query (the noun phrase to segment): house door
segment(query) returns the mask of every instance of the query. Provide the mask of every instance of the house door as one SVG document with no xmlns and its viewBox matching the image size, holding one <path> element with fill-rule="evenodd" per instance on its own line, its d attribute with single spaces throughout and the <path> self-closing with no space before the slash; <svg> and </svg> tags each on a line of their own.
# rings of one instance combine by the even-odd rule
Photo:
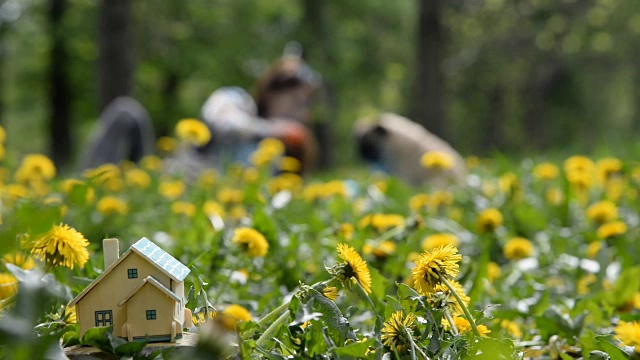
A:
<svg viewBox="0 0 640 360">
<path fill-rule="evenodd" d="M 112 311 L 110 310 L 103 310 L 101 311 L 96 311 L 95 314 L 95 325 L 96 327 L 107 326 L 112 326 Z"/>
</svg>

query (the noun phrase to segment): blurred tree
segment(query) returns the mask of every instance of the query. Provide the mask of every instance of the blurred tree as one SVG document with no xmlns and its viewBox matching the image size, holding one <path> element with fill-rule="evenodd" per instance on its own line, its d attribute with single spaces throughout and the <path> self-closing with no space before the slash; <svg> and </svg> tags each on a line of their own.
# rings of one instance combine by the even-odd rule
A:
<svg viewBox="0 0 640 360">
<path fill-rule="evenodd" d="M 414 106 L 415 110 L 415 120 L 424 126 L 433 133 L 443 138 L 448 138 L 446 127 L 445 90 L 443 69 L 444 51 L 444 31 L 442 22 L 443 0 L 419 0 L 418 19 L 416 73 L 416 86 Z"/>
<path fill-rule="evenodd" d="M 50 0 L 49 17 L 49 28 L 51 39 L 49 74 L 50 78 L 49 97 L 50 112 L 49 129 L 50 143 L 52 155 L 52 159 L 58 167 L 66 167 L 71 159 L 72 153 L 71 125 L 70 121 L 71 115 L 70 106 L 71 102 L 71 98 L 67 73 L 68 57 L 66 46 L 66 38 L 64 33 L 63 18 L 67 7 L 66 0 Z"/>
<path fill-rule="evenodd" d="M 109 102 L 118 96 L 131 94 L 134 66 L 131 27 L 131 0 L 99 0 L 98 39 L 99 46 L 98 59 L 98 81 L 99 85 L 98 92 L 100 110 L 104 109 Z"/>
</svg>

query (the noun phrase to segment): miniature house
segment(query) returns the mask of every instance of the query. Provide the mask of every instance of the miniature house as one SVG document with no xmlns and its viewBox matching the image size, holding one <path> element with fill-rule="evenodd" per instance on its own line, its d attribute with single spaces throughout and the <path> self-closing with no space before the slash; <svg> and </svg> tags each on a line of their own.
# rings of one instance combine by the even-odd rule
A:
<svg viewBox="0 0 640 360">
<path fill-rule="evenodd" d="M 191 317 L 190 312 L 185 310 L 184 281 L 190 271 L 187 267 L 146 238 L 142 238 L 119 257 L 118 239 L 103 239 L 105 271 L 71 301 L 70 306 L 75 306 L 81 337 L 90 327 L 113 326 L 113 335 L 131 340 L 163 341 L 174 341 L 182 336 L 183 324 L 190 322 Z"/>
</svg>

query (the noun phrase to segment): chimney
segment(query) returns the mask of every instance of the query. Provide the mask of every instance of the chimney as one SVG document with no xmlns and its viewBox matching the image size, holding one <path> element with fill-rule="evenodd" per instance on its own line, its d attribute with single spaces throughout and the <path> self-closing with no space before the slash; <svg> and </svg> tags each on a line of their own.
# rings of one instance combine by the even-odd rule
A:
<svg viewBox="0 0 640 360">
<path fill-rule="evenodd" d="M 119 257 L 119 243 L 118 239 L 114 238 L 104 239 L 103 242 L 104 269 L 106 270 L 109 266 L 113 264 Z"/>
</svg>

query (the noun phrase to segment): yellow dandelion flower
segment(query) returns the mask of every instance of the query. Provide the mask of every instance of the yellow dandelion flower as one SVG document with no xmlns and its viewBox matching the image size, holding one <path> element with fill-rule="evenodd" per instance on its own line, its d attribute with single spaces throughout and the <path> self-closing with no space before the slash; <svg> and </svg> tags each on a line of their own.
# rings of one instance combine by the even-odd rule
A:
<svg viewBox="0 0 640 360">
<path fill-rule="evenodd" d="M 397 246 L 395 242 L 388 240 L 383 240 L 378 246 L 374 248 L 372 252 L 375 257 L 379 259 L 382 259 L 387 257 L 395 252 Z"/>
<path fill-rule="evenodd" d="M 224 217 L 225 216 L 225 212 L 222 206 L 218 203 L 214 201 L 210 200 L 204 203 L 202 208 L 204 213 L 209 217 L 214 216 Z"/>
<path fill-rule="evenodd" d="M 379 232 L 385 232 L 391 228 L 398 227 L 405 227 L 405 221 L 404 217 L 398 214 L 371 214 L 364 217 L 357 223 L 360 228 L 364 228 L 370 226 L 374 229 Z"/>
<path fill-rule="evenodd" d="M 20 183 L 29 183 L 35 181 L 43 181 L 50 180 L 56 176 L 56 168 L 52 161 L 44 155 L 40 154 L 31 154 L 25 156 L 15 174 L 16 181 Z"/>
<path fill-rule="evenodd" d="M 167 153 L 172 153 L 177 147 L 178 143 L 177 139 L 174 138 L 169 136 L 161 136 L 156 142 L 156 147 L 160 152 Z"/>
<path fill-rule="evenodd" d="M 0 300 L 4 300 L 9 298 L 14 295 L 17 291 L 17 285 L 18 283 L 16 278 L 12 274 L 8 273 L 0 273 Z"/>
<path fill-rule="evenodd" d="M 586 216 L 592 221 L 598 224 L 601 224 L 615 220 L 618 216 L 618 211 L 617 207 L 613 202 L 609 201 L 600 201 L 588 207 L 586 211 Z"/>
<path fill-rule="evenodd" d="M 3 187 L 5 188 L 0 189 L 8 198 L 9 199 L 13 201 L 17 200 L 21 198 L 27 198 L 29 195 L 29 190 L 24 186 L 20 184 L 10 184 Z"/>
<path fill-rule="evenodd" d="M 140 164 L 143 169 L 154 172 L 159 171 L 162 167 L 162 161 L 159 157 L 155 156 L 145 156 L 140 160 Z"/>
<path fill-rule="evenodd" d="M 569 158 L 565 160 L 564 165 L 564 171 L 568 174 L 574 172 L 582 172 L 589 173 L 593 171 L 595 166 L 594 162 L 589 158 L 585 156 L 577 155 Z"/>
<path fill-rule="evenodd" d="M 323 295 L 331 300 L 335 301 L 338 297 L 339 296 L 339 292 L 337 288 L 332 286 L 326 286 L 322 291 L 322 293 Z"/>
<path fill-rule="evenodd" d="M 259 179 L 260 175 L 259 170 L 253 167 L 249 167 L 244 170 L 242 177 L 243 181 L 248 184 L 255 184 Z"/>
<path fill-rule="evenodd" d="M 627 232 L 627 226 L 624 222 L 620 221 L 616 221 L 612 222 L 606 223 L 600 226 L 597 230 L 597 237 L 601 239 L 606 239 L 622 235 Z"/>
<path fill-rule="evenodd" d="M 183 119 L 178 122 L 175 128 L 176 135 L 179 139 L 196 146 L 202 146 L 208 143 L 211 138 L 211 134 L 209 129 L 205 123 L 197 119 Z"/>
<path fill-rule="evenodd" d="M 244 194 L 241 190 L 228 188 L 224 188 L 219 191 L 218 196 L 219 201 L 225 204 L 241 204 L 244 199 Z"/>
<path fill-rule="evenodd" d="M 135 168 L 130 170 L 125 173 L 125 180 L 128 186 L 141 189 L 147 189 L 151 183 L 151 178 L 147 172 L 141 169 Z"/>
<path fill-rule="evenodd" d="M 596 164 L 596 173 L 600 184 L 605 184 L 614 176 L 621 173 L 623 165 L 621 160 L 613 157 L 605 158 L 599 160 Z"/>
<path fill-rule="evenodd" d="M 633 346 L 636 353 L 640 353 L 640 323 L 636 321 L 630 322 L 620 321 L 618 325 L 614 329 L 616 334 L 615 338 L 622 342 L 626 346 Z"/>
<path fill-rule="evenodd" d="M 234 233 L 232 240 L 232 242 L 237 243 L 249 256 L 254 257 L 264 257 L 267 253 L 269 248 L 269 244 L 263 234 L 254 229 L 250 228 L 237 228 Z"/>
<path fill-rule="evenodd" d="M 158 190 L 161 195 L 166 198 L 170 200 L 174 200 L 180 197 L 185 191 L 185 183 L 179 180 L 175 181 L 162 181 L 159 185 Z"/>
<path fill-rule="evenodd" d="M 247 211 L 243 206 L 237 205 L 238 206 L 233 206 L 229 211 L 229 217 L 234 220 L 238 221 L 247 216 Z"/>
<path fill-rule="evenodd" d="M 430 199 L 428 194 L 421 193 L 413 196 L 409 199 L 409 208 L 414 212 L 420 212 L 427 208 L 430 202 Z"/>
<path fill-rule="evenodd" d="M 545 163 L 541 163 L 535 166 L 533 170 L 533 174 L 536 179 L 544 181 L 552 180 L 558 177 L 559 171 L 558 167 L 554 164 L 546 162 Z"/>
<path fill-rule="evenodd" d="M 494 208 L 489 208 L 482 211 L 479 215 L 477 219 L 477 226 L 479 231 L 484 233 L 491 232 L 503 224 L 503 217 L 501 213 L 498 209 Z"/>
<path fill-rule="evenodd" d="M 355 230 L 352 224 L 348 223 L 341 223 L 337 230 L 337 234 L 341 237 L 346 240 L 351 240 L 353 237 Z"/>
<path fill-rule="evenodd" d="M 76 307 L 74 306 L 66 306 L 65 311 L 65 315 L 64 319 L 65 323 L 69 324 L 73 324 L 77 323 L 77 318 Z"/>
<path fill-rule="evenodd" d="M 96 210 L 104 216 L 119 215 L 126 215 L 129 210 L 127 203 L 120 199 L 116 197 L 112 196 L 105 196 L 98 201 L 96 205 Z"/>
<path fill-rule="evenodd" d="M 431 250 L 438 247 L 445 246 L 450 244 L 456 247 L 459 245 L 460 241 L 455 235 L 446 233 L 439 233 L 433 234 L 428 236 L 424 238 L 421 244 L 423 250 Z"/>
<path fill-rule="evenodd" d="M 171 211 L 175 214 L 188 216 L 186 217 L 192 217 L 195 215 L 196 211 L 196 206 L 193 204 L 188 202 L 182 201 L 177 201 L 171 204 Z"/>
<path fill-rule="evenodd" d="M 285 153 L 285 145 L 281 140 L 273 138 L 266 138 L 259 142 L 258 146 L 258 150 L 266 153 L 273 157 L 277 157 Z"/>
<path fill-rule="evenodd" d="M 204 188 L 212 188 L 215 183 L 218 176 L 216 170 L 212 169 L 206 169 L 200 174 L 197 181 L 200 186 Z"/>
<path fill-rule="evenodd" d="M 0 144 L 3 144 L 6 140 L 6 131 L 3 126 L 0 125 Z"/>
<path fill-rule="evenodd" d="M 603 241 L 594 241 L 590 243 L 589 244 L 587 248 L 587 257 L 591 259 L 594 259 L 600 251 L 603 245 Z"/>
<path fill-rule="evenodd" d="M 416 266 L 412 269 L 412 275 L 416 289 L 421 295 L 428 295 L 434 292 L 436 285 L 441 284 L 440 276 L 449 279 L 455 278 L 459 272 L 459 267 L 458 263 L 462 258 L 455 246 L 451 244 L 424 252 L 416 262 Z"/>
<path fill-rule="evenodd" d="M 503 251 L 504 256 L 508 259 L 513 260 L 518 260 L 532 256 L 534 252 L 534 248 L 532 243 L 528 239 L 520 237 L 514 237 L 507 242 L 504 246 Z"/>
<path fill-rule="evenodd" d="M 462 308 L 449 288 L 444 284 L 437 284 L 434 289 L 434 293 L 430 294 L 428 301 L 435 308 L 441 308 L 446 307 L 454 316 L 458 314 L 463 314 Z M 454 280 L 449 280 L 450 284 L 461 299 L 465 306 L 469 306 L 470 302 L 470 298 L 466 293 L 462 285 L 458 282 Z"/>
<path fill-rule="evenodd" d="M 596 275 L 590 273 L 584 276 L 579 279 L 576 285 L 576 290 L 578 295 L 584 295 L 589 293 L 589 287 L 597 281 L 597 279 Z"/>
<path fill-rule="evenodd" d="M 371 294 L 371 276 L 367 264 L 355 250 L 355 249 L 346 244 L 338 244 L 337 247 L 338 256 L 344 261 L 344 275 L 346 279 L 355 279 L 362 287 L 366 294 Z"/>
<path fill-rule="evenodd" d="M 515 338 L 518 339 L 522 337 L 522 332 L 519 325 L 514 321 L 509 320 L 507 319 L 503 319 L 500 323 L 501 328 L 506 330 L 506 332 Z"/>
<path fill-rule="evenodd" d="M 81 233 L 67 225 L 60 224 L 60 225 L 54 225 L 50 231 L 33 241 L 28 242 L 31 247 L 31 254 L 42 261 L 46 262 L 47 266 L 65 266 L 73 269 L 76 264 L 82 269 L 89 258 L 89 254 L 87 250 L 89 243 Z"/>
<path fill-rule="evenodd" d="M 458 330 L 459 334 L 464 334 L 472 331 L 471 325 L 467 319 L 462 317 L 455 317 L 453 320 L 454 324 Z M 480 334 L 480 336 L 485 337 L 491 332 L 485 325 L 477 325 L 478 330 Z M 447 329 L 450 326 L 448 322 L 443 322 L 443 323 Z"/>
<path fill-rule="evenodd" d="M 287 156 L 286 156 L 281 159 L 280 166 L 280 170 L 286 172 L 298 173 L 301 169 L 302 167 L 301 162 L 297 159 L 293 157 Z"/>
<path fill-rule="evenodd" d="M 31 269 L 35 267 L 35 263 L 33 259 L 29 256 L 27 256 L 20 252 L 13 253 L 7 254 L 2 257 L 2 264 L 12 264 L 21 268 L 27 270 Z"/>
<path fill-rule="evenodd" d="M 381 332 L 382 332 L 381 339 L 384 345 L 391 348 L 395 347 L 398 352 L 402 353 L 411 349 L 411 343 L 409 339 L 411 337 L 416 343 L 417 341 L 414 335 L 416 315 L 408 314 L 405 318 L 403 311 L 401 310 L 392 314 L 391 318 L 385 322 Z"/>
<path fill-rule="evenodd" d="M 215 318 L 222 324 L 224 328 L 230 331 L 233 331 L 239 322 L 243 322 L 251 321 L 252 317 L 249 311 L 245 308 L 236 304 L 228 306 L 225 310 L 222 311 L 220 315 Z"/>
<path fill-rule="evenodd" d="M 516 194 L 520 188 L 520 185 L 518 177 L 515 173 L 509 172 L 502 175 L 498 180 L 498 185 L 502 193 L 509 194 Z"/>
<path fill-rule="evenodd" d="M 445 152 L 436 151 L 432 151 L 426 153 L 421 157 L 420 162 L 423 167 L 433 169 L 441 169 L 445 170 L 450 169 L 453 167 L 455 160 L 453 156 Z"/>
<path fill-rule="evenodd" d="M 489 262 L 488 265 L 487 274 L 487 278 L 489 282 L 493 282 L 493 281 L 501 276 L 501 268 L 497 263 L 493 262 Z"/>
<path fill-rule="evenodd" d="M 545 198 L 548 203 L 552 205 L 556 206 L 560 205 L 563 201 L 564 199 L 564 195 L 562 191 L 558 188 L 554 187 L 549 189 L 545 192 Z"/>
<path fill-rule="evenodd" d="M 121 175 L 121 170 L 117 165 L 108 163 L 93 169 L 88 169 L 83 172 L 83 177 L 90 179 L 96 184 L 101 185 L 110 181 L 114 179 L 119 179 Z"/>
<path fill-rule="evenodd" d="M 291 173 L 284 173 L 271 179 L 266 184 L 268 192 L 271 194 L 275 194 L 282 191 L 288 191 L 295 192 L 301 189 L 303 181 L 299 175 Z"/>
<path fill-rule="evenodd" d="M 4 160 L 6 152 L 5 146 L 1 143 L 0 144 L 0 161 Z"/>
</svg>

